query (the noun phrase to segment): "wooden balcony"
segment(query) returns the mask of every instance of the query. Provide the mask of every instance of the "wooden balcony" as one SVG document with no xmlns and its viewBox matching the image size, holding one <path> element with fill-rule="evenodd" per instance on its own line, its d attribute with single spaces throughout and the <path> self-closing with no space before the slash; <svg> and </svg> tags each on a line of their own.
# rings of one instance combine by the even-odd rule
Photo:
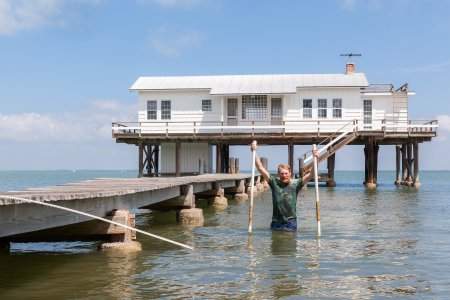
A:
<svg viewBox="0 0 450 300">
<path fill-rule="evenodd" d="M 284 144 L 288 143 L 303 144 L 315 143 L 333 134 L 345 132 L 351 130 L 356 132 L 359 138 L 355 140 L 352 144 L 363 144 L 364 137 L 375 136 L 384 144 L 397 144 L 408 138 L 414 138 L 420 141 L 427 141 L 436 136 L 438 125 L 437 120 L 411 120 L 407 122 L 397 123 L 385 119 L 373 120 L 371 124 L 364 124 L 359 120 L 340 120 L 313 120 L 283 121 L 277 125 L 273 125 L 268 122 L 261 122 L 253 121 L 241 122 L 237 125 L 228 125 L 224 122 L 203 121 L 199 122 L 178 122 L 174 121 L 166 122 L 157 121 L 139 122 L 118 122 L 112 123 L 112 137 L 122 143 L 136 144 L 144 140 L 150 143 L 157 143 L 173 141 L 180 141 L 191 142 L 200 141 L 212 143 L 247 144 L 253 139 L 258 139 L 259 143 L 276 144 Z"/>
</svg>

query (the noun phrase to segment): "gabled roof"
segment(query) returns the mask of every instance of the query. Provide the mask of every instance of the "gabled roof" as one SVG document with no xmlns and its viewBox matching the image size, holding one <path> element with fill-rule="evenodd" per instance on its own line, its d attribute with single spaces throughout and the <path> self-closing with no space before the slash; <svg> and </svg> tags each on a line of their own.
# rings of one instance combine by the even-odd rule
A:
<svg viewBox="0 0 450 300">
<path fill-rule="evenodd" d="M 156 77 L 139 77 L 129 89 L 134 91 L 157 90 L 178 90 L 193 89 L 198 90 L 204 89 L 209 90 L 211 95 L 234 94 L 277 94 L 296 93 L 297 88 L 320 87 L 368 87 L 368 81 L 363 73 L 354 73 L 352 74 L 290 74 L 268 75 L 227 75 L 205 76 L 178 76 Z"/>
</svg>

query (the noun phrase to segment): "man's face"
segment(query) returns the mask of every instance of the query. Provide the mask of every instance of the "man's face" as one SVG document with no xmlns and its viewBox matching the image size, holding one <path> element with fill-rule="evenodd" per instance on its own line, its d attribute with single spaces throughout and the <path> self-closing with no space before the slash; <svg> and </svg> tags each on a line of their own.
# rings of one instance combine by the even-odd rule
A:
<svg viewBox="0 0 450 300">
<path fill-rule="evenodd" d="M 278 174 L 281 182 L 285 183 L 289 183 L 291 178 L 291 172 L 289 170 L 280 168 L 278 171 Z"/>
</svg>

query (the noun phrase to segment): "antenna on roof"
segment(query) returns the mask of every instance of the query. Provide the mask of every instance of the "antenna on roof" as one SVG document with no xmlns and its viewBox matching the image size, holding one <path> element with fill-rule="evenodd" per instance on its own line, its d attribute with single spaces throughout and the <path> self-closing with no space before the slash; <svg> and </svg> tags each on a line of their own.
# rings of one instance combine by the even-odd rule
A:
<svg viewBox="0 0 450 300">
<path fill-rule="evenodd" d="M 363 55 L 359 53 L 343 53 L 345 54 L 340 54 L 340 56 L 343 56 L 348 57 L 348 61 L 350 61 L 352 57 L 360 57 Z"/>
<path fill-rule="evenodd" d="M 362 56 L 361 54 L 353 53 L 343 53 L 345 54 L 340 54 L 340 56 L 345 56 L 347 57 L 347 61 L 346 65 L 345 74 L 349 75 L 354 73 L 356 68 L 355 69 L 355 65 L 351 60 L 351 58 L 357 56 Z"/>
</svg>

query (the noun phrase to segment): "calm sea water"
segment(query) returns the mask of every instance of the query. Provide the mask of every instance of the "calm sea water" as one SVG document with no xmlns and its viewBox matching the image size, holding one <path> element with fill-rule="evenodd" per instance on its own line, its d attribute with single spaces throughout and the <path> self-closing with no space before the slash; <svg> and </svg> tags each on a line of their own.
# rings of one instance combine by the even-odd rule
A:
<svg viewBox="0 0 450 300">
<path fill-rule="evenodd" d="M 298 209 L 299 229 L 296 234 L 270 232 L 271 202 L 270 193 L 262 193 L 255 202 L 254 233 L 250 238 L 246 232 L 248 203 L 230 201 L 227 209 L 220 212 L 204 205 L 205 227 L 189 228 L 176 225 L 174 213 L 141 213 L 136 217 L 139 228 L 196 246 L 193 252 L 142 236 L 137 236 L 144 250 L 134 254 L 96 251 L 96 243 L 45 243 L 13 244 L 10 253 L 0 253 L 0 299 L 90 299 L 211 298 L 264 299 L 273 298 L 296 299 L 448 299 L 450 292 L 450 172 L 421 172 L 422 187 L 418 190 L 393 186 L 393 172 L 380 172 L 377 191 L 368 191 L 362 185 L 363 172 L 337 172 L 337 188 L 320 188 L 323 237 L 316 239 L 315 231 L 314 188 L 308 188 L 301 192 Z M 135 177 L 136 171 L 63 171 L 37 172 L 0 172 L 0 190 L 15 190 L 30 186 L 51 185 L 97 177 Z"/>
</svg>

